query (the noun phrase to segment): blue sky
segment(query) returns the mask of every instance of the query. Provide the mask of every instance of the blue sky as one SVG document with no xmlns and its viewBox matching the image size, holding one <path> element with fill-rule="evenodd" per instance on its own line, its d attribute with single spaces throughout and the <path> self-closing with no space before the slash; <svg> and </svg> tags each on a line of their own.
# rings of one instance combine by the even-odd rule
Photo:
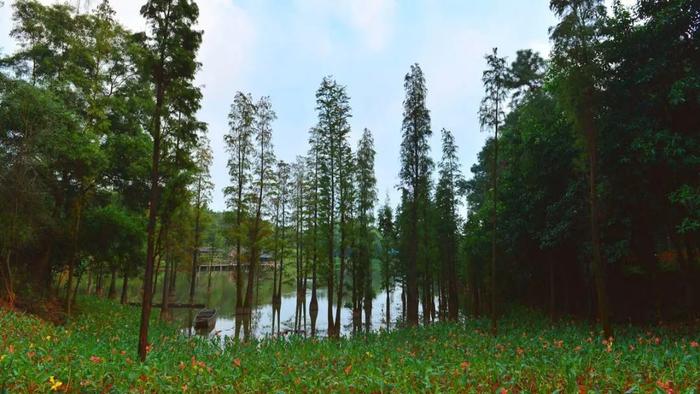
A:
<svg viewBox="0 0 700 394">
<path fill-rule="evenodd" d="M 274 124 L 274 142 L 278 158 L 290 161 L 307 151 L 308 130 L 316 123 L 314 95 L 323 76 L 331 75 L 347 87 L 353 111 L 351 140 L 354 147 L 363 127 L 373 131 L 377 150 L 376 169 L 380 199 L 388 192 L 395 204 L 402 120 L 403 78 L 412 63 L 420 63 L 426 77 L 428 90 L 428 106 L 431 111 L 433 135 L 432 142 L 433 156 L 438 162 L 440 151 L 440 130 L 444 127 L 453 131 L 458 145 L 464 173 L 468 174 L 487 135 L 480 131 L 476 114 L 483 91 L 480 78 L 485 64 L 483 55 L 497 45 L 500 53 L 512 59 L 517 49 L 530 48 L 546 53 L 549 49 L 548 30 L 556 21 L 548 6 L 548 0 L 431 1 L 427 0 L 200 0 L 200 28 L 204 30 L 204 41 L 199 57 L 203 65 L 196 82 L 203 86 L 204 98 L 200 118 L 208 123 L 215 159 L 212 171 L 214 181 L 213 208 L 219 210 L 225 207 L 222 190 L 228 183 L 223 136 L 226 132 L 228 108 L 236 91 L 250 92 L 254 97 L 269 95 L 278 118 Z M 144 0 L 112 0 L 118 19 L 133 30 L 143 30 L 146 26 L 137 11 Z M 0 46 L 6 54 L 14 45 L 8 35 L 11 25 L 11 0 L 0 11 Z"/>
</svg>

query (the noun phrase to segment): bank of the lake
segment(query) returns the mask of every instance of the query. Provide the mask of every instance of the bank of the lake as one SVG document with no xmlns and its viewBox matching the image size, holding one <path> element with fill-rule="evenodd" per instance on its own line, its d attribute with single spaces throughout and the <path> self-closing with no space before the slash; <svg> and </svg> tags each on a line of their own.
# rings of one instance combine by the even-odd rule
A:
<svg viewBox="0 0 700 394">
<path fill-rule="evenodd" d="M 551 326 L 543 317 L 531 312 L 515 312 L 502 321 L 500 334 L 496 339 L 487 334 L 488 321 L 471 320 L 460 324 L 437 324 L 427 328 L 399 330 L 340 340 L 271 339 L 245 344 L 228 343 L 224 348 L 204 338 L 182 336 L 177 327 L 153 321 L 150 335 L 152 346 L 146 364 L 138 363 L 135 355 L 139 310 L 96 298 L 84 298 L 79 301 L 79 315 L 65 326 L 59 327 L 22 313 L 0 309 L 0 392 L 45 392 L 49 391 L 86 392 L 327 392 L 416 392 L 420 391 L 461 392 L 495 392 L 503 388 L 511 392 L 573 392 L 583 390 L 626 392 L 694 392 L 700 390 L 700 336 L 695 326 L 670 326 L 647 329 L 632 327 L 616 327 L 618 335 L 613 341 L 604 341 L 583 324 L 564 321 Z"/>
</svg>

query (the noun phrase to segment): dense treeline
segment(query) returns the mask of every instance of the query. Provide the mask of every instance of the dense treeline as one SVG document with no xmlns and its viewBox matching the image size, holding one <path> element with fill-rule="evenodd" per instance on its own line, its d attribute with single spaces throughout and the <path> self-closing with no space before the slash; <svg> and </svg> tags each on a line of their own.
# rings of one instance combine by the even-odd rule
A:
<svg viewBox="0 0 700 394">
<path fill-rule="evenodd" d="M 87 280 L 86 291 L 116 297 L 116 276 L 123 277 L 121 300 L 125 302 L 128 279 L 140 275 L 144 268 L 144 321 L 148 321 L 151 299 L 156 291 L 153 272 L 163 271 L 162 288 L 163 300 L 172 292 L 178 270 L 189 273 L 211 185 L 208 175 L 211 156 L 205 134 L 206 126 L 195 118 L 202 93 L 191 84 L 198 65 L 194 58 L 202 36 L 191 28 L 197 17 L 197 5 L 190 1 L 148 1 L 141 11 L 151 27 L 150 33 L 131 33 L 116 22 L 108 1 L 103 1 L 88 13 L 79 13 L 68 5 L 45 6 L 34 0 L 14 1 L 14 27 L 11 34 L 20 46 L 14 54 L 2 58 L 0 78 L 0 205 L 3 294 L 11 306 L 16 300 L 29 310 L 47 306 L 46 300 L 59 296 L 69 317 L 80 282 Z M 142 327 L 141 356 L 145 356 L 147 324 Z"/>
<path fill-rule="evenodd" d="M 230 180 L 225 190 L 227 207 L 220 235 L 208 228 L 211 154 L 204 124 L 196 118 L 203 93 L 193 84 L 202 32 L 195 30 L 199 11 L 194 0 L 150 0 L 140 9 L 149 31 L 135 34 L 118 25 L 107 0 L 85 14 L 65 5 L 44 6 L 33 0 L 16 0 L 12 35 L 20 48 L 0 61 L 0 277 L 5 301 L 30 309 L 46 304 L 37 300 L 60 299 L 69 317 L 78 288 L 116 298 L 118 276 L 122 278 L 122 303 L 130 277 L 143 280 L 143 309 L 139 352 L 145 359 L 152 298 L 171 299 L 177 274 L 188 277 L 190 303 L 194 299 L 199 247 L 220 236 L 235 264 L 237 331 L 247 336 L 263 270 L 258 263 L 268 254 L 273 261 L 271 304 L 277 308 L 277 330 L 283 283 L 293 282 L 297 297 L 295 331 L 306 330 L 308 312 L 313 336 L 318 312 L 327 313 L 328 335 L 340 336 L 342 308 L 351 308 L 353 330 L 369 329 L 376 289 L 386 292 L 385 318 L 390 321 L 389 295 L 399 288 L 403 313 L 394 317 L 409 325 L 489 313 L 495 334 L 500 311 L 513 302 L 546 309 L 553 318 L 570 314 L 599 321 L 608 336 L 611 321 L 649 321 L 697 316 L 700 309 L 700 117 L 700 6 L 692 0 L 638 1 L 634 7 L 606 6 L 599 0 L 551 0 L 551 9 L 561 20 L 550 32 L 553 48 L 548 59 L 531 50 L 520 50 L 511 63 L 495 49 L 487 57 L 483 78 L 485 94 L 476 117 L 489 136 L 468 179 L 462 172 L 454 132 L 442 128 L 440 158 L 433 157 L 429 144 L 433 134 L 426 77 L 417 63 L 405 75 L 401 144 L 397 207 L 386 199 L 378 210 L 374 168 L 375 150 L 371 130 L 363 129 L 356 148 L 350 144 L 352 110 L 346 88 L 330 76 L 323 78 L 315 96 L 317 119 L 308 132 L 309 150 L 290 163 L 277 159 L 272 142 L 275 115 L 270 98 L 237 92 L 232 100 L 225 139 Z M 328 305 L 319 305 L 317 290 L 325 286 Z M 165 301 L 160 316 L 169 315 Z"/>
<path fill-rule="evenodd" d="M 640 1 L 630 9 L 617 4 L 609 11 L 598 1 L 552 1 L 552 10 L 562 18 L 560 24 L 550 30 L 554 47 L 547 63 L 531 51 L 519 51 L 509 68 L 503 62 L 488 69 L 506 68 L 501 84 L 508 95 L 509 110 L 502 123 L 499 139 L 490 138 L 480 154 L 468 187 L 469 212 L 464 228 L 464 256 L 471 311 L 476 314 L 493 307 L 485 301 L 491 269 L 486 266 L 493 197 L 490 181 L 498 176 L 496 293 L 498 297 L 544 308 L 554 317 L 565 313 L 598 318 L 609 331 L 608 319 L 620 321 L 652 321 L 697 315 L 700 299 L 696 290 L 700 279 L 698 252 L 698 210 L 700 160 L 700 91 L 697 78 L 700 72 L 700 7 L 693 1 Z M 498 148 L 497 165 L 492 161 Z"/>
</svg>

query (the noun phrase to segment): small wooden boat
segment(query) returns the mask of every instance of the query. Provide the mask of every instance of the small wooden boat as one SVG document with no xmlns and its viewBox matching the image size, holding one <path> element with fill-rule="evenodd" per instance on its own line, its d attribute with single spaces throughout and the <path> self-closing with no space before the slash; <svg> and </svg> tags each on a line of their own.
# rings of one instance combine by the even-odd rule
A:
<svg viewBox="0 0 700 394">
<path fill-rule="evenodd" d="M 195 318 L 194 325 L 195 329 L 206 329 L 210 330 L 214 328 L 216 323 L 217 315 L 216 309 L 201 309 L 197 314 Z"/>
</svg>

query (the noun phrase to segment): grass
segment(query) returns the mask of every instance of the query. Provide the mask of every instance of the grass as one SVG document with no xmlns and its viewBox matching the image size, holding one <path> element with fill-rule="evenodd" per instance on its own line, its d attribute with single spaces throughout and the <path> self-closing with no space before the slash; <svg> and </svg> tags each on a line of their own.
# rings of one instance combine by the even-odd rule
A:
<svg viewBox="0 0 700 394">
<path fill-rule="evenodd" d="M 247 344 L 228 342 L 223 346 L 204 338 L 187 338 L 179 334 L 177 328 L 153 321 L 150 334 L 152 347 L 146 364 L 135 361 L 139 310 L 95 298 L 82 298 L 80 304 L 81 314 L 67 326 L 56 326 L 21 313 L 0 309 L 0 392 L 43 392 L 56 391 L 79 392 L 432 392 L 659 392 L 700 392 L 700 352 L 698 331 L 689 326 L 642 328 L 616 326 L 618 336 L 613 341 L 603 340 L 586 325 L 567 321 L 551 325 L 538 313 L 515 311 L 501 322 L 501 333 L 495 338 L 487 334 L 488 321 L 473 320 L 460 324 L 436 324 L 426 328 L 402 330 L 340 340 L 270 339 Z"/>
</svg>

